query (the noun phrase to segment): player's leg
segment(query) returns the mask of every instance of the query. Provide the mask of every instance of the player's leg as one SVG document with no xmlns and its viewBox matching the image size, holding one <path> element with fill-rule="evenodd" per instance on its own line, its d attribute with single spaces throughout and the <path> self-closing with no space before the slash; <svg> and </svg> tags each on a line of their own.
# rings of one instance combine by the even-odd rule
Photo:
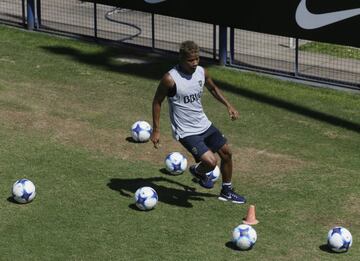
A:
<svg viewBox="0 0 360 261">
<path fill-rule="evenodd" d="M 219 199 L 225 201 L 229 201 L 240 204 L 246 202 L 246 199 L 242 196 L 234 192 L 232 185 L 233 162 L 232 157 L 232 153 L 228 144 L 225 138 L 222 134 L 216 127 L 212 126 L 212 130 L 210 135 L 205 138 L 205 142 L 208 147 L 214 152 L 218 153 L 221 159 L 220 168 L 222 176 L 222 188 L 220 194 Z"/>
<path fill-rule="evenodd" d="M 201 174 L 204 175 L 208 172 L 209 172 L 215 168 L 217 164 L 217 158 L 215 154 L 211 151 L 209 150 L 202 154 L 199 161 L 196 167 L 196 171 Z"/>
<path fill-rule="evenodd" d="M 213 183 L 210 179 L 206 174 L 208 172 L 214 169 L 217 164 L 217 158 L 215 154 L 210 150 L 204 142 L 203 134 L 199 135 L 195 135 L 186 137 L 179 140 L 182 145 L 192 154 L 194 158 L 197 163 L 189 167 L 189 170 L 194 177 L 198 179 L 200 185 L 204 187 L 209 189 L 213 187 Z"/>
<path fill-rule="evenodd" d="M 208 130 L 199 136 L 199 140 L 196 145 L 197 149 L 189 151 L 193 151 L 191 152 L 197 151 L 201 152 L 196 155 L 193 153 L 194 157 L 198 163 L 194 166 L 191 166 L 189 170 L 194 176 L 201 175 L 202 179 L 200 185 L 210 188 L 213 187 L 213 181 L 205 174 L 215 169 L 217 165 L 217 158 L 215 152 L 221 148 L 225 143 L 226 145 L 226 140 L 217 128 L 212 124 L 208 129 Z"/>
<path fill-rule="evenodd" d="M 205 174 L 208 172 L 212 170 L 216 167 L 217 163 L 217 159 L 215 154 L 211 151 L 209 150 L 207 151 L 201 155 L 200 160 L 198 163 L 191 166 L 189 168 L 190 173 L 196 178 L 198 179 L 200 185 L 205 188 L 209 189 L 213 188 L 214 184 L 214 182 Z"/>
<path fill-rule="evenodd" d="M 224 144 L 218 151 L 218 153 L 221 159 L 221 168 L 220 166 L 222 177 L 222 188 L 220 193 L 219 200 L 226 201 L 232 201 L 230 202 L 241 204 L 246 202 L 246 198 L 240 195 L 235 192 L 232 186 L 232 178 L 233 166 L 232 153 L 228 144 Z"/>
<path fill-rule="evenodd" d="M 223 183 L 231 183 L 232 178 L 233 164 L 232 157 L 232 153 L 228 144 L 224 144 L 218 151 L 218 153 L 221 159 L 220 168 L 222 176 L 222 179 Z"/>
<path fill-rule="evenodd" d="M 205 174 L 208 172 L 214 169 L 217 164 L 217 160 L 216 156 L 212 151 L 208 150 L 203 154 L 201 155 L 200 160 L 197 164 L 190 166 L 189 169 L 190 173 L 196 178 L 198 179 L 200 185 L 205 188 L 209 189 L 213 188 L 214 184 L 214 182 Z"/>
</svg>

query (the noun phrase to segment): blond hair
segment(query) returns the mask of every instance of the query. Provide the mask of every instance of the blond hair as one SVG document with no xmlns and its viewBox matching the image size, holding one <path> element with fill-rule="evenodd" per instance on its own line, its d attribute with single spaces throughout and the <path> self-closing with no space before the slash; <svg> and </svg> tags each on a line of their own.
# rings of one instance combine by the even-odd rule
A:
<svg viewBox="0 0 360 261">
<path fill-rule="evenodd" d="M 179 55 L 180 59 L 183 59 L 193 54 L 199 54 L 200 49 L 198 45 L 195 42 L 191 41 L 185 41 L 181 43 L 179 51 Z"/>
</svg>

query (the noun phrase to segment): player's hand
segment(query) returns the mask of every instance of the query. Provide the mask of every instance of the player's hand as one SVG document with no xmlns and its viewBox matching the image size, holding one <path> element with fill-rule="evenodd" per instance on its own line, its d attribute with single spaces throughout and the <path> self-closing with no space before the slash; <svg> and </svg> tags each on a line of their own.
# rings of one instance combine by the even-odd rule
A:
<svg viewBox="0 0 360 261">
<path fill-rule="evenodd" d="M 158 149 L 159 148 L 160 140 L 160 133 L 161 132 L 157 131 L 154 130 L 151 135 L 150 139 L 153 143 L 154 144 L 154 148 Z"/>
<path fill-rule="evenodd" d="M 228 107 L 228 112 L 231 120 L 235 120 L 239 118 L 239 114 L 237 110 L 231 106 Z"/>
</svg>

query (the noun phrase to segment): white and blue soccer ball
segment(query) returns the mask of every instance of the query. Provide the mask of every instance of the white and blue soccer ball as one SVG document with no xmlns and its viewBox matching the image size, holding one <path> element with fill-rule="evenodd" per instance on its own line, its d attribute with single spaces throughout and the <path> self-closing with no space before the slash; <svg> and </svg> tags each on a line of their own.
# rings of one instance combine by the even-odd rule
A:
<svg viewBox="0 0 360 261">
<path fill-rule="evenodd" d="M 33 182 L 27 179 L 23 178 L 18 180 L 13 184 L 12 189 L 12 193 L 13 199 L 19 203 L 28 203 L 32 201 L 35 198 L 36 194 L 35 186 Z"/>
<path fill-rule="evenodd" d="M 156 205 L 158 201 L 158 195 L 156 191 L 151 187 L 147 186 L 139 188 L 138 188 L 135 193 L 135 203 L 137 207 L 141 210 L 149 210 L 153 209 Z"/>
<path fill-rule="evenodd" d="M 220 176 L 220 170 L 218 166 L 216 166 L 213 170 L 205 174 L 211 179 L 209 180 L 212 180 L 214 182 L 218 180 Z"/>
<path fill-rule="evenodd" d="M 165 161 L 166 170 L 171 174 L 173 175 L 177 175 L 181 174 L 186 170 L 187 166 L 187 160 L 185 156 L 179 152 L 171 152 L 166 156 Z"/>
<path fill-rule="evenodd" d="M 252 226 L 246 224 L 242 224 L 234 228 L 232 236 L 232 241 L 237 248 L 241 250 L 248 250 L 252 249 L 256 242 L 257 238 L 257 234 L 255 230 Z"/>
<path fill-rule="evenodd" d="M 350 232 L 346 228 L 338 226 L 337 226 L 330 229 L 327 236 L 327 244 L 330 249 L 335 252 L 345 252 L 349 250 L 352 245 L 352 236 Z"/>
<path fill-rule="evenodd" d="M 152 128 L 150 124 L 148 122 L 141 120 L 139 121 L 137 121 L 132 125 L 131 130 L 131 134 L 134 141 L 139 142 L 147 142 L 150 138 L 152 132 Z"/>
</svg>

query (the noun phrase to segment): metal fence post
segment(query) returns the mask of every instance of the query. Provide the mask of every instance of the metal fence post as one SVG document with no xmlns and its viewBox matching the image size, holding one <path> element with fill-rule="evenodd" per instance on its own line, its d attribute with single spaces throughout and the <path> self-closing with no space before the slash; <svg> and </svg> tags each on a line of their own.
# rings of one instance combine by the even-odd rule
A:
<svg viewBox="0 0 360 261">
<path fill-rule="evenodd" d="M 221 65 L 225 65 L 227 61 L 227 27 L 221 25 L 219 28 L 219 64 Z"/>
<path fill-rule="evenodd" d="M 94 10 L 94 13 L 93 11 L 94 19 L 94 37 L 96 41 L 98 37 L 97 33 L 98 29 L 97 31 L 98 28 L 97 23 L 97 4 L 95 1 L 93 6 Z"/>
<path fill-rule="evenodd" d="M 36 22 L 37 20 L 36 25 L 36 27 L 39 28 L 41 27 L 41 0 L 36 0 Z"/>
<path fill-rule="evenodd" d="M 294 69 L 295 71 L 294 74 L 296 78 L 299 74 L 299 40 L 297 37 L 295 40 L 295 67 Z"/>
<path fill-rule="evenodd" d="M 34 0 L 27 0 L 27 26 L 28 30 L 34 30 L 35 20 L 35 16 L 34 9 L 35 5 Z"/>
<path fill-rule="evenodd" d="M 22 18 L 23 26 L 25 27 L 26 26 L 25 13 L 25 0 L 22 0 Z"/>
<path fill-rule="evenodd" d="M 155 47 L 155 15 L 153 11 L 151 14 L 151 33 L 152 37 L 151 35 L 152 49 L 156 48 Z"/>
<path fill-rule="evenodd" d="M 235 30 L 232 26 L 230 29 L 230 52 L 229 63 L 232 64 L 234 63 L 234 55 L 235 45 L 234 47 L 235 39 Z"/>
<path fill-rule="evenodd" d="M 217 40 L 216 42 L 217 36 L 217 28 L 215 27 L 217 27 L 214 23 L 213 26 L 213 58 L 215 62 L 217 58 Z"/>
</svg>

